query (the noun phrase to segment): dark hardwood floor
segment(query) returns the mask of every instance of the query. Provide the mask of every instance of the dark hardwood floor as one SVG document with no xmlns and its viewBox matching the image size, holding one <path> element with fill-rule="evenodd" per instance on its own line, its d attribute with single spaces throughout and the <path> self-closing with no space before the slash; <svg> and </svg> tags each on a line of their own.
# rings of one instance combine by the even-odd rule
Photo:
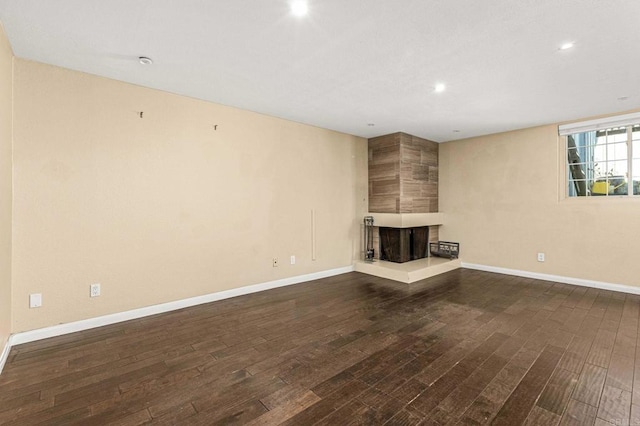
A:
<svg viewBox="0 0 640 426">
<path fill-rule="evenodd" d="M 366 424 L 372 425 L 459 424 L 607 425 L 640 424 L 640 366 L 637 348 L 640 296 L 462 269 L 409 286 L 357 273 L 352 273 L 204 305 L 14 347 L 0 379 L 0 423 L 16 425 L 44 424 L 119 425 L 155 424 L 182 425 L 244 424 L 329 425 Z"/>
</svg>

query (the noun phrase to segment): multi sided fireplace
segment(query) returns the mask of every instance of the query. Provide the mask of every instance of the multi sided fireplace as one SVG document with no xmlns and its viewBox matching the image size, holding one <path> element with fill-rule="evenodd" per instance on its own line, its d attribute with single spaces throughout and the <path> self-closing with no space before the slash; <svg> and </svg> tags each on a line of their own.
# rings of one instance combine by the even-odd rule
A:
<svg viewBox="0 0 640 426">
<path fill-rule="evenodd" d="M 429 252 L 429 226 L 422 227 L 402 228 L 379 227 L 380 253 L 380 259 L 397 263 L 402 263 L 427 257 Z"/>
</svg>

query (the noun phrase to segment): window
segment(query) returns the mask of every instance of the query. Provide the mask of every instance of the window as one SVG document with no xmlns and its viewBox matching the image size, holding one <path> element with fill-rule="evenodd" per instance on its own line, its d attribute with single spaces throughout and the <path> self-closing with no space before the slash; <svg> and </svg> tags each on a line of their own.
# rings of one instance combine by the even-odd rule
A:
<svg viewBox="0 0 640 426">
<path fill-rule="evenodd" d="M 566 136 L 567 181 L 567 193 L 568 197 L 597 196 L 625 196 L 640 195 L 640 114 L 630 114 L 623 116 L 613 117 L 605 119 L 560 126 L 559 131 L 560 135 Z"/>
</svg>

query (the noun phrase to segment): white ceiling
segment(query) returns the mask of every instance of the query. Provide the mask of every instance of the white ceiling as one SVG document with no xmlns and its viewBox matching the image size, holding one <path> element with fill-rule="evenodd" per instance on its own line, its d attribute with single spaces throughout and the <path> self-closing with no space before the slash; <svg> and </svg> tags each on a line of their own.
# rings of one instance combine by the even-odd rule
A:
<svg viewBox="0 0 640 426">
<path fill-rule="evenodd" d="M 640 108 L 640 0 L 309 0 L 309 14 L 301 19 L 289 13 L 289 0 L 0 0 L 0 17 L 16 56 L 25 58 L 353 134 L 368 137 L 402 131 L 438 142 Z M 137 62 L 140 55 L 152 58 L 155 64 L 146 67 Z M 561 52 L 558 47 L 566 41 L 575 41 L 575 48 Z M 445 93 L 433 93 L 437 82 L 447 84 Z"/>
</svg>

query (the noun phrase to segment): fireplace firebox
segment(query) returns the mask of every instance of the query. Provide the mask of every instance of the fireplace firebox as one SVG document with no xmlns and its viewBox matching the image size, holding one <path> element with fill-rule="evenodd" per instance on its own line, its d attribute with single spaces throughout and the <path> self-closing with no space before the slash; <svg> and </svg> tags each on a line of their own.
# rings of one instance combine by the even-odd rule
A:
<svg viewBox="0 0 640 426">
<path fill-rule="evenodd" d="M 429 250 L 428 246 L 429 234 L 429 227 L 399 228 L 379 227 L 380 253 L 380 260 L 384 260 L 397 263 L 402 263 L 427 257 Z"/>
</svg>

